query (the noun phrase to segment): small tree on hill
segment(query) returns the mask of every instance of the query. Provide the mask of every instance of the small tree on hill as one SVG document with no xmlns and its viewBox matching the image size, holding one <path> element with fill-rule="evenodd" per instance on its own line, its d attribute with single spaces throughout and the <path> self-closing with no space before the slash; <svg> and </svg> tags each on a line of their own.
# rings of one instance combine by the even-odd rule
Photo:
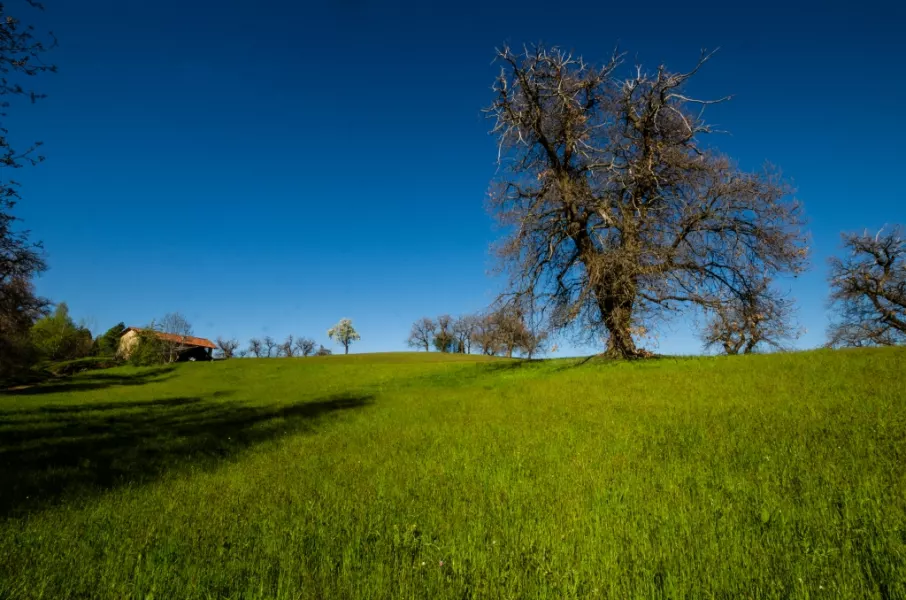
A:
<svg viewBox="0 0 906 600">
<path fill-rule="evenodd" d="M 361 339 L 359 334 L 354 328 L 350 319 L 343 318 L 336 325 L 329 329 L 327 333 L 329 338 L 340 344 L 344 347 L 344 353 L 348 354 L 350 344 Z"/>
<path fill-rule="evenodd" d="M 234 339 L 225 339 L 221 337 L 218 337 L 215 342 L 222 357 L 226 359 L 233 358 L 234 355 L 240 344 L 238 340 Z"/>
<path fill-rule="evenodd" d="M 436 332 L 437 325 L 433 320 L 427 317 L 423 317 L 415 322 L 412 326 L 409 336 L 407 340 L 407 345 L 413 348 L 423 348 L 426 352 L 429 351 L 433 343 Z"/>
<path fill-rule="evenodd" d="M 769 280 L 761 280 L 753 290 L 733 296 L 712 307 L 710 311 L 711 315 L 701 335 L 705 348 L 720 348 L 725 354 L 732 355 L 741 353 L 748 354 L 762 348 L 784 350 L 792 340 L 796 339 L 801 333 L 794 320 L 794 304 L 791 300 L 784 298 L 775 290 L 771 288 Z"/>
<path fill-rule="evenodd" d="M 327 356 L 332 355 L 332 351 L 322 345 L 321 345 L 317 351 L 315 355 L 318 356 Z"/>
<path fill-rule="evenodd" d="M 473 315 L 464 315 L 454 320 L 452 327 L 452 334 L 457 338 L 458 351 L 466 354 L 471 353 L 471 345 L 477 322 L 477 317 Z"/>
<path fill-rule="evenodd" d="M 315 341 L 309 338 L 300 337 L 295 340 L 294 344 L 297 351 L 300 356 L 305 357 L 311 356 L 315 351 Z"/>
<path fill-rule="evenodd" d="M 290 358 L 294 356 L 295 349 L 294 342 L 294 335 L 289 335 L 286 339 L 280 346 L 280 352 L 282 352 L 283 356 Z"/>
<path fill-rule="evenodd" d="M 249 340 L 249 345 L 248 352 L 258 359 L 262 356 L 263 348 L 261 340 L 257 338 L 253 338 Z"/>
<path fill-rule="evenodd" d="M 274 349 L 277 348 L 278 344 L 271 336 L 265 336 L 263 340 L 263 346 L 264 344 L 266 354 L 264 355 L 269 358 L 270 358 Z"/>
</svg>

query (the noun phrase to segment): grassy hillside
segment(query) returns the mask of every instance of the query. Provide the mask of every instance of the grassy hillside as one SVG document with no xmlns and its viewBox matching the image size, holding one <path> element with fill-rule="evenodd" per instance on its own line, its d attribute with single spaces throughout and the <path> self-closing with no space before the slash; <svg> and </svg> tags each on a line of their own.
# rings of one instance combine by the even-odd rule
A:
<svg viewBox="0 0 906 600">
<path fill-rule="evenodd" d="M 116 369 L 85 374 L 51 385 L 0 395 L 0 598 L 738 598 L 906 598 L 906 349 L 887 349 L 617 363 L 554 361 L 527 363 L 471 357 L 402 354 L 184 364 L 172 369 Z"/>
</svg>

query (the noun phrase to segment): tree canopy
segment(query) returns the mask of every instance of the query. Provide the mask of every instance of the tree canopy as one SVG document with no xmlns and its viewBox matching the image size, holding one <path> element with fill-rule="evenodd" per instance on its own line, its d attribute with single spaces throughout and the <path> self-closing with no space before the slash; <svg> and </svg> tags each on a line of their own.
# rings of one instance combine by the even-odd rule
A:
<svg viewBox="0 0 906 600">
<path fill-rule="evenodd" d="M 704 54 L 692 70 L 679 74 L 662 66 L 650 72 L 639 66 L 622 78 L 617 75 L 624 56 L 615 53 L 603 66 L 594 66 L 561 49 L 538 46 L 518 54 L 505 46 L 497 55 L 502 67 L 494 87 L 496 98 L 487 110 L 497 139 L 500 176 L 491 184 L 490 207 L 508 233 L 496 248 L 502 267 L 510 275 L 511 296 L 530 296 L 547 317 L 553 330 L 571 329 L 589 337 L 606 337 L 608 354 L 625 357 L 640 355 L 633 337 L 662 318 L 693 304 L 708 310 L 751 292 L 766 277 L 803 271 L 807 260 L 803 212 L 788 183 L 771 166 L 756 172 L 744 172 L 728 157 L 700 142 L 712 130 L 702 115 L 712 101 L 693 99 L 683 89 L 710 57 Z"/>
<path fill-rule="evenodd" d="M 361 339 L 359 334 L 354 328 L 350 319 L 345 318 L 340 320 L 337 324 L 329 329 L 327 333 L 329 338 L 340 344 L 344 347 L 344 353 L 348 355 L 349 347 L 352 343 Z"/>
</svg>

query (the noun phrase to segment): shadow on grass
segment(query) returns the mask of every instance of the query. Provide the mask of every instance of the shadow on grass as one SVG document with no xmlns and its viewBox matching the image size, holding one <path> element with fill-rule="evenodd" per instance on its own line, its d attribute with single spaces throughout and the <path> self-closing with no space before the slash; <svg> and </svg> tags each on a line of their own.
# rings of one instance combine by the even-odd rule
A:
<svg viewBox="0 0 906 600">
<path fill-rule="evenodd" d="M 163 381 L 173 376 L 172 367 L 161 367 L 130 374 L 115 374 L 96 372 L 70 377 L 62 377 L 50 380 L 28 387 L 3 391 L 0 395 L 25 396 L 96 390 L 116 386 L 141 385 Z"/>
<path fill-rule="evenodd" d="M 373 398 L 367 395 L 346 395 L 276 407 L 255 407 L 192 397 L 172 398 L 141 403 L 101 404 L 17 411 L 16 416 L 0 422 L 0 517 L 19 516 L 42 509 L 65 496 L 96 493 L 122 485 L 148 482 L 170 468 L 188 465 L 211 467 L 253 445 L 288 434 L 312 430 L 318 418 L 330 413 L 366 406 Z"/>
</svg>

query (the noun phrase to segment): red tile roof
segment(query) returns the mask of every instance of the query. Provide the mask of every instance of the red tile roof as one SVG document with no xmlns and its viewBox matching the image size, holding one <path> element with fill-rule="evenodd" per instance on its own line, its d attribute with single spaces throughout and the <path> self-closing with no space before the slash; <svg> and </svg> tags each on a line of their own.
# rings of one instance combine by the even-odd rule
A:
<svg viewBox="0 0 906 600">
<path fill-rule="evenodd" d="M 166 341 L 177 342 L 187 346 L 195 346 L 213 349 L 218 348 L 214 343 L 207 339 L 193 336 L 183 336 L 179 335 L 154 331 L 152 333 L 157 337 Z M 125 335 L 127 332 L 132 331 L 140 332 L 145 331 L 141 328 L 133 327 L 129 327 L 123 331 L 121 335 Z"/>
</svg>

